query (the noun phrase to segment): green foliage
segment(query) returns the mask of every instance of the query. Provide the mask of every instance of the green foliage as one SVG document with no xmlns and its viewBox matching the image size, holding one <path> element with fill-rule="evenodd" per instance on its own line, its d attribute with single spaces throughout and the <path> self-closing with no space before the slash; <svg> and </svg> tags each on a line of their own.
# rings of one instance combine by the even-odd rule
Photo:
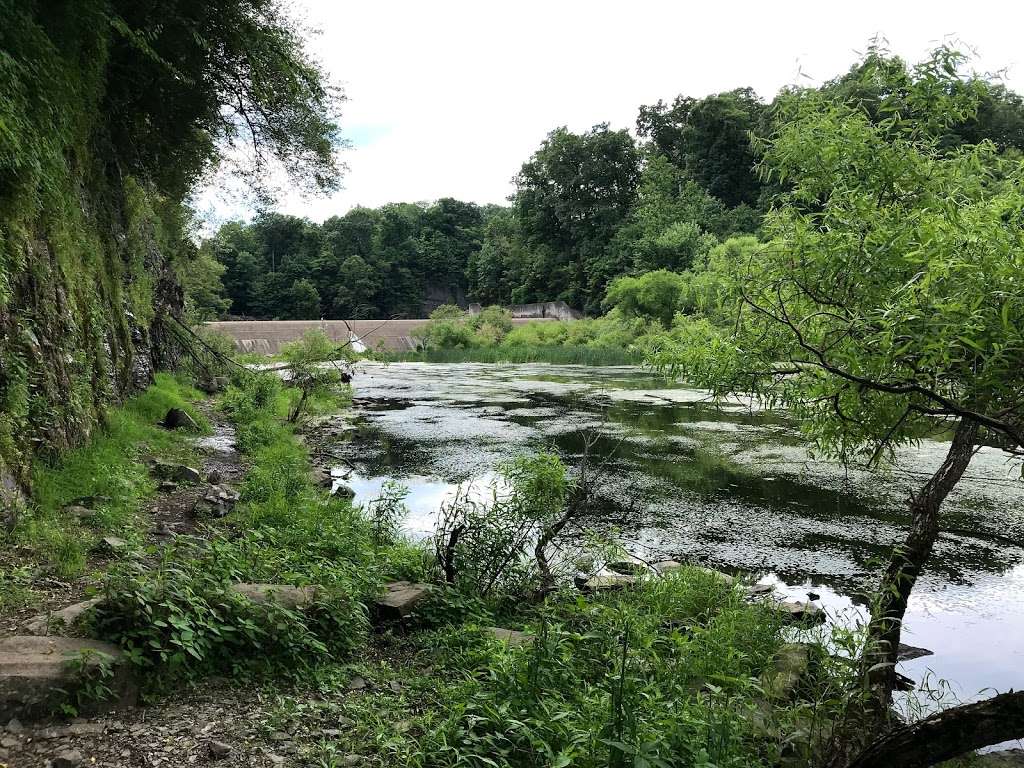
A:
<svg viewBox="0 0 1024 768">
<path fill-rule="evenodd" d="M 179 433 L 165 430 L 158 425 L 170 407 L 180 408 L 190 414 L 204 431 L 209 429 L 206 419 L 187 401 L 200 395 L 166 374 L 158 374 L 155 384 L 120 408 L 109 411 L 105 423 L 85 446 L 69 451 L 57 461 L 37 460 L 33 472 L 33 496 L 27 510 L 19 516 L 16 527 L 9 535 L 9 541 L 29 548 L 65 578 L 79 574 L 85 566 L 87 552 L 103 534 L 115 533 L 122 538 L 131 538 L 134 528 L 142 524 L 135 516 L 143 500 L 155 493 L 156 485 L 138 455 L 140 445 L 157 455 L 182 460 L 191 456 L 193 450 Z M 75 519 L 64 508 L 80 499 L 90 500 L 95 513 L 86 522 Z"/>
<path fill-rule="evenodd" d="M 461 625 L 436 634 L 433 645 L 440 665 L 462 671 L 438 693 L 446 703 L 446 715 L 437 722 L 423 721 L 424 733 L 391 756 L 401 764 L 429 766 L 572 766 L 647 765 L 672 766 L 768 766 L 779 760 L 779 731 L 787 732 L 787 723 L 799 722 L 799 708 L 757 711 L 761 678 L 782 641 L 779 621 L 763 606 L 745 604 L 738 591 L 698 568 L 599 599 L 556 595 L 529 621 L 536 638 L 527 648 L 511 649 Z M 814 715 L 801 723 L 814 732 Z"/>
<path fill-rule="evenodd" d="M 727 331 L 693 327 L 681 341 L 655 356 L 655 360 L 717 390 L 750 392 L 791 409 L 820 447 L 840 457 L 879 458 L 885 450 L 935 428 L 934 416 L 975 414 L 992 422 L 994 433 L 1014 444 L 1021 440 L 1010 416 L 1022 407 L 1014 373 L 1024 367 L 1024 306 L 1022 253 L 1024 182 L 1020 162 L 1000 155 L 990 142 L 948 149 L 944 140 L 949 126 L 971 118 L 985 92 L 979 83 L 958 77 L 962 56 L 944 48 L 912 71 L 907 88 L 881 99 L 877 120 L 828 90 L 792 94 L 782 126 L 766 146 L 764 174 L 790 189 L 764 222 L 769 244 L 751 252 L 732 290 L 737 323 Z M 876 72 L 868 65 L 862 76 L 871 81 Z"/>
<path fill-rule="evenodd" d="M 435 552 L 444 580 L 461 592 L 480 597 L 496 595 L 521 596 L 538 586 L 541 575 L 532 549 L 539 538 L 564 512 L 573 486 L 560 459 L 551 453 L 518 457 L 501 468 L 499 478 L 487 489 L 460 488 L 454 497 L 442 504 L 435 532 Z"/>
<path fill-rule="evenodd" d="M 280 354 L 288 366 L 288 390 L 291 395 L 287 421 L 294 423 L 318 400 L 336 404 L 338 399 L 347 393 L 347 388 L 343 389 L 348 375 L 341 370 L 340 365 L 353 354 L 350 349 L 333 343 L 322 331 L 313 329 L 306 332 L 300 340 L 284 345 Z"/>
<path fill-rule="evenodd" d="M 665 328 L 670 325 L 676 312 L 680 309 L 688 288 L 687 278 L 683 275 L 663 269 L 652 272 L 648 272 L 637 277 L 626 277 L 618 278 L 610 285 L 604 301 L 606 307 L 618 308 L 625 317 L 639 317 L 651 322 L 660 322 Z"/>
</svg>

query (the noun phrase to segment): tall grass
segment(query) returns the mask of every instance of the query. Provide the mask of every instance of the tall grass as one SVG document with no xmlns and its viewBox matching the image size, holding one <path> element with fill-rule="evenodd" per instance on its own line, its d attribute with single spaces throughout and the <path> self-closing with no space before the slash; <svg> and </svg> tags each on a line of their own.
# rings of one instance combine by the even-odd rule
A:
<svg viewBox="0 0 1024 768">
<path fill-rule="evenodd" d="M 398 353 L 385 352 L 380 355 L 383 360 L 399 362 L 461 363 L 466 362 L 489 363 L 543 363 L 569 365 L 609 366 L 639 364 L 642 360 L 641 356 L 626 349 L 606 347 L 594 347 L 579 345 L 551 346 L 521 346 L 517 345 L 451 349 L 435 349 Z"/>
</svg>

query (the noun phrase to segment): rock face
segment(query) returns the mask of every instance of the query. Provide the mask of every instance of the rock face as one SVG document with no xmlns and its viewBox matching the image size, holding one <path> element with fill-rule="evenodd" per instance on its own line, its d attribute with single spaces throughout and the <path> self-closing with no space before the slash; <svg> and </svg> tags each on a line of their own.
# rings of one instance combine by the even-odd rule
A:
<svg viewBox="0 0 1024 768">
<path fill-rule="evenodd" d="M 290 585 L 251 583 L 241 583 L 232 586 L 232 590 L 246 597 L 255 604 L 276 604 L 291 609 L 297 609 L 306 607 L 315 601 L 318 589 L 314 586 L 299 587 Z"/>
<path fill-rule="evenodd" d="M 121 664 L 122 654 L 117 647 L 100 641 L 62 637 L 13 636 L 0 639 L 0 721 L 15 717 L 24 718 L 46 715 L 67 700 L 68 692 L 73 691 L 80 681 L 73 662 L 77 659 L 85 658 L 85 669 L 99 669 L 104 660 L 113 664 L 114 677 L 106 681 L 114 695 L 109 701 L 96 703 L 97 710 L 111 705 L 128 706 L 134 704 L 137 692 L 126 666 Z"/>
<path fill-rule="evenodd" d="M 26 627 L 30 634 L 40 636 L 49 634 L 51 630 L 71 626 L 102 601 L 100 597 L 77 603 L 48 614 L 41 614 L 36 616 L 27 623 Z"/>
<path fill-rule="evenodd" d="M 1000 751 L 992 752 L 976 756 L 974 761 L 969 764 L 978 768 L 1024 768 L 1024 750 L 1018 749 L 1011 749 Z"/>
<path fill-rule="evenodd" d="M 430 585 L 405 581 L 397 581 L 385 585 L 386 592 L 374 602 L 375 614 L 380 621 L 396 621 L 408 617 L 414 610 L 416 606 L 430 595 Z"/>
</svg>

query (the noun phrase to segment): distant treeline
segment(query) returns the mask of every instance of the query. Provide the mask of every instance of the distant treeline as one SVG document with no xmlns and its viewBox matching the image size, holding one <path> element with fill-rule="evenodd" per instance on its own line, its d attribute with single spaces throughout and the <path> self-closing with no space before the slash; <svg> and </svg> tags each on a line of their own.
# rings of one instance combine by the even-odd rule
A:
<svg viewBox="0 0 1024 768">
<path fill-rule="evenodd" d="M 358 208 L 320 224 L 269 212 L 249 223 L 229 222 L 201 247 L 205 257 L 187 285 L 197 315 L 206 318 L 228 314 L 285 319 L 421 316 L 438 303 L 472 301 L 493 305 L 561 299 L 590 313 L 598 313 L 609 283 L 617 277 L 661 270 L 683 272 L 731 235 L 759 233 L 761 220 L 785 185 L 785 180 L 763 177 L 758 168 L 760 144 L 778 129 L 798 91 L 785 89 L 769 104 L 747 87 L 698 99 L 679 95 L 673 102 L 640 106 L 635 135 L 602 123 L 581 134 L 557 127 L 516 174 L 511 206 L 483 206 L 446 198 L 431 204 L 394 203 L 376 209 Z M 1003 152 L 1024 149 L 1024 105 L 1019 95 L 986 81 L 986 96 L 978 114 L 951 125 L 944 140 L 950 148 L 989 139 Z M 878 52 L 823 87 L 877 119 L 882 99 L 905 91 L 911 75 L 903 60 Z M 867 65 L 882 73 L 867 86 L 861 75 Z M 911 113 L 919 107 L 908 102 L 904 108 Z"/>
</svg>

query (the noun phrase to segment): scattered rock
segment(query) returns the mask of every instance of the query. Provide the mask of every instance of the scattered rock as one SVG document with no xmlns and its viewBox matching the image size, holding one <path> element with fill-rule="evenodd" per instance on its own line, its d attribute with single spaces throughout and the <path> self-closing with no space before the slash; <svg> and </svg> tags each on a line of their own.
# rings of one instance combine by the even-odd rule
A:
<svg viewBox="0 0 1024 768">
<path fill-rule="evenodd" d="M 102 601 L 99 597 L 80 602 L 50 613 L 37 615 L 27 623 L 26 627 L 31 635 L 48 635 L 50 629 L 62 626 L 72 626 L 88 612 Z"/>
<path fill-rule="evenodd" d="M 347 691 L 358 691 L 366 689 L 368 685 L 367 681 L 362 676 L 354 676 L 347 685 Z"/>
<path fill-rule="evenodd" d="M 272 765 L 283 765 L 285 761 L 285 757 L 269 752 L 267 756 Z"/>
<path fill-rule="evenodd" d="M 222 475 L 220 471 L 216 469 L 212 469 L 207 475 L 207 482 L 213 485 L 217 485 L 222 482 Z"/>
<path fill-rule="evenodd" d="M 105 727 L 103 723 L 97 722 L 75 722 L 68 726 L 67 730 L 68 734 L 75 736 L 92 735 L 101 734 L 105 732 Z"/>
<path fill-rule="evenodd" d="M 134 703 L 137 693 L 127 666 L 119 663 L 122 657 L 121 651 L 114 645 L 93 640 L 64 637 L 10 636 L 0 640 L 0 718 L 16 717 L 23 718 L 51 712 L 67 700 L 68 692 L 73 691 L 79 679 L 79 674 L 69 662 L 82 658 L 87 668 L 99 666 L 103 662 L 113 663 L 114 676 L 107 682 L 112 691 L 112 698 L 106 702 L 97 703 L 97 709 L 102 709 L 104 705 L 129 706 Z"/>
<path fill-rule="evenodd" d="M 24 725 L 16 717 L 10 719 L 6 726 L 6 731 L 15 735 L 21 735 L 25 730 Z"/>
<path fill-rule="evenodd" d="M 198 432 L 200 430 L 198 425 L 192 417 L 186 412 L 178 408 L 170 408 L 167 412 L 161 424 L 165 428 L 170 430 L 185 429 Z"/>
<path fill-rule="evenodd" d="M 806 593 L 809 601 L 820 601 L 820 594 L 812 591 L 809 591 Z"/>
<path fill-rule="evenodd" d="M 68 507 L 84 507 L 91 511 L 97 507 L 111 502 L 111 498 L 104 495 L 89 495 L 75 498 L 68 503 Z"/>
<path fill-rule="evenodd" d="M 497 640 L 505 643 L 511 647 L 517 647 L 531 644 L 535 639 L 533 634 L 525 632 L 496 627 L 489 627 L 485 630 Z"/>
<path fill-rule="evenodd" d="M 164 521 L 158 521 L 152 530 L 152 534 L 157 537 L 166 538 L 176 535 L 176 532 L 172 526 L 172 525 Z"/>
<path fill-rule="evenodd" d="M 162 461 L 163 460 L 153 460 L 150 464 L 151 471 L 157 478 L 167 481 L 174 481 L 182 483 L 197 483 L 201 482 L 202 477 L 200 473 L 197 469 L 185 465 Z"/>
<path fill-rule="evenodd" d="M 159 483 L 158 489 L 160 493 L 171 493 L 176 491 L 178 487 L 176 482 L 171 481 L 163 481 Z"/>
<path fill-rule="evenodd" d="M 593 575 L 577 574 L 574 580 L 577 588 L 584 592 L 592 592 L 622 589 L 639 583 L 640 577 L 633 575 L 622 574 L 611 571 L 603 571 Z"/>
<path fill-rule="evenodd" d="M 624 561 L 615 561 L 606 563 L 605 568 L 617 574 L 622 575 L 642 576 L 651 573 L 650 567 L 639 561 L 626 560 Z"/>
<path fill-rule="evenodd" d="M 390 680 L 389 683 L 389 687 L 394 693 L 399 694 L 402 692 L 403 688 L 401 684 L 396 680 Z"/>
<path fill-rule="evenodd" d="M 664 575 L 676 572 L 685 567 L 684 565 L 674 560 L 665 560 L 663 561 L 655 562 L 650 566 L 660 575 Z"/>
<path fill-rule="evenodd" d="M 403 619 L 410 615 L 416 606 L 430 594 L 430 585 L 405 581 L 397 581 L 385 585 L 386 593 L 374 602 L 377 618 L 381 621 L 394 621 Z"/>
<path fill-rule="evenodd" d="M 804 643 L 786 643 L 780 647 L 774 660 L 773 668 L 766 673 L 762 681 L 763 690 L 770 700 L 788 700 L 794 698 L 800 685 L 807 673 L 810 665 L 811 647 Z"/>
<path fill-rule="evenodd" d="M 75 517 L 81 522 L 86 523 L 95 518 L 95 511 L 85 506 L 76 504 L 72 504 L 65 507 L 65 514 Z"/>
<path fill-rule="evenodd" d="M 364 760 L 363 756 L 356 754 L 346 754 L 342 759 L 342 764 L 349 766 L 357 765 L 361 764 Z"/>
<path fill-rule="evenodd" d="M 767 595 L 774 591 L 774 587 L 772 584 L 758 583 L 745 586 L 744 591 L 748 597 L 753 597 Z"/>
<path fill-rule="evenodd" d="M 18 738 L 7 736 L 3 736 L 5 737 L 0 737 L 0 747 L 7 749 L 11 749 L 15 748 L 19 746 L 21 742 Z"/>
<path fill-rule="evenodd" d="M 221 759 L 226 757 L 231 753 L 232 749 L 231 745 L 218 741 L 210 741 L 208 744 L 208 751 L 212 759 Z"/>
<path fill-rule="evenodd" d="M 261 604 L 274 603 L 292 609 L 306 607 L 315 601 L 319 589 L 315 586 L 307 586 L 301 587 L 289 585 L 250 583 L 241 583 L 231 586 L 232 590 L 244 596 L 254 603 Z"/>
<path fill-rule="evenodd" d="M 349 486 L 341 482 L 334 483 L 332 480 L 332 487 L 330 493 L 331 496 L 335 496 L 337 497 L 351 499 L 355 497 L 355 491 Z"/>
<path fill-rule="evenodd" d="M 929 650 L 900 643 L 898 647 L 897 659 L 900 661 L 906 661 L 935 654 Z"/>
<path fill-rule="evenodd" d="M 777 609 L 782 613 L 787 620 L 798 622 L 809 622 L 820 623 L 825 621 L 825 613 L 820 607 L 811 602 L 793 601 L 781 601 L 776 604 Z"/>
<path fill-rule="evenodd" d="M 122 554 L 130 551 L 130 546 L 128 542 L 118 537 L 113 536 L 109 536 L 101 539 L 97 546 L 97 549 L 108 554 Z"/>
<path fill-rule="evenodd" d="M 64 750 L 50 760 L 51 768 L 78 768 L 83 764 L 84 760 L 82 753 L 77 750 Z"/>
</svg>

